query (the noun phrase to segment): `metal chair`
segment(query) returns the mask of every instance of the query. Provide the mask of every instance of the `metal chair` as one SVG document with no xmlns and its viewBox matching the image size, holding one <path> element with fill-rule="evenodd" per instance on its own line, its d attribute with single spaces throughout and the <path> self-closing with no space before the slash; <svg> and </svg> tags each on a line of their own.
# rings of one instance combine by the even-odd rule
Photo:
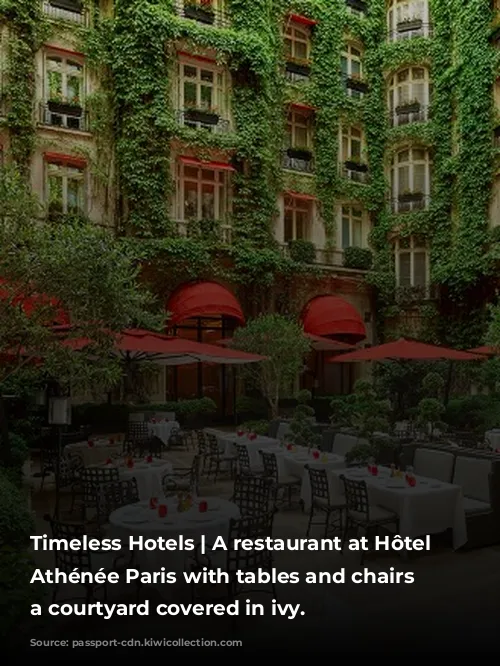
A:
<svg viewBox="0 0 500 666">
<path fill-rule="evenodd" d="M 241 516 L 254 515 L 259 515 L 267 512 L 274 508 L 275 498 L 275 487 L 271 480 L 266 478 L 256 476 L 244 475 L 239 475 L 235 480 L 233 494 L 231 501 L 235 503 L 240 510 Z"/>
<path fill-rule="evenodd" d="M 191 492 L 196 495 L 199 495 L 199 482 L 201 459 L 200 455 L 195 455 L 190 467 L 174 467 L 172 471 L 165 474 L 162 479 L 162 487 L 163 491 L 166 496 L 174 494 L 180 491 L 186 491 Z"/>
<path fill-rule="evenodd" d="M 311 505 L 306 536 L 309 537 L 311 528 L 314 525 L 324 526 L 324 537 L 327 537 L 329 527 L 337 527 L 342 528 L 342 523 L 343 511 L 345 508 L 345 501 L 331 501 L 328 473 L 325 468 L 316 468 L 306 465 L 305 468 L 309 476 L 311 493 Z M 333 513 L 338 513 L 338 520 L 337 525 L 332 525 L 330 519 Z M 317 510 L 323 515 L 324 520 L 314 521 Z"/>
<path fill-rule="evenodd" d="M 276 496 L 278 497 L 281 490 L 282 492 L 288 496 L 288 505 L 290 509 L 292 506 L 292 496 L 294 490 L 300 489 L 301 483 L 301 479 L 292 475 L 280 475 L 279 473 L 276 454 L 260 450 L 259 452 L 262 458 L 264 470 L 264 476 L 270 479 L 276 488 Z"/>
<path fill-rule="evenodd" d="M 222 465 L 227 465 L 229 468 L 230 477 L 234 477 L 234 467 L 237 460 L 237 454 L 227 455 L 220 450 L 217 438 L 212 433 L 206 433 L 208 440 L 208 446 L 209 450 L 207 460 L 209 466 L 208 473 L 208 478 L 212 473 L 214 483 L 216 482 Z"/>
<path fill-rule="evenodd" d="M 252 475 L 256 475 L 258 476 L 263 474 L 264 470 L 263 466 L 253 466 L 251 463 L 250 458 L 246 444 L 236 443 L 237 458 L 238 466 L 240 474 Z"/>
</svg>

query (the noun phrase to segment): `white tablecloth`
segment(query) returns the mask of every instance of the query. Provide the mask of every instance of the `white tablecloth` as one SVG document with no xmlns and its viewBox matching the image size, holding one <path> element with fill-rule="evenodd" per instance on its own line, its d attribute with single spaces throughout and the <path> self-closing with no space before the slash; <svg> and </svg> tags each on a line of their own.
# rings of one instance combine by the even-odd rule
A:
<svg viewBox="0 0 500 666">
<path fill-rule="evenodd" d="M 285 439 L 290 430 L 290 422 L 281 422 L 279 425 L 277 433 L 277 438 L 278 440 Z"/>
<path fill-rule="evenodd" d="M 149 463 L 143 461 L 135 462 L 133 468 L 128 468 L 125 463 L 115 463 L 111 465 L 100 465 L 103 467 L 110 468 L 117 467 L 119 471 L 119 476 L 121 480 L 136 479 L 140 499 L 149 501 L 150 497 L 160 497 L 163 495 L 162 484 L 162 480 L 165 474 L 172 471 L 172 467 L 171 463 L 157 459 L 153 459 L 153 462 Z"/>
<path fill-rule="evenodd" d="M 158 511 L 149 508 L 149 503 L 144 502 L 120 508 L 111 514 L 109 519 L 110 527 L 109 533 L 111 537 L 121 538 L 126 546 L 129 536 L 149 538 L 161 537 L 168 538 L 177 538 L 181 535 L 186 538 L 193 539 L 196 545 L 201 541 L 201 535 L 205 534 L 207 545 L 212 544 L 219 535 L 227 539 L 230 519 L 239 519 L 240 515 L 238 507 L 229 501 L 214 497 L 204 498 L 208 505 L 207 513 L 200 513 L 196 502 L 191 510 L 183 513 L 177 513 L 177 499 L 169 499 L 164 501 L 168 508 L 168 512 L 166 518 L 159 518 Z M 176 571 L 179 580 L 189 557 L 193 555 L 193 551 L 171 551 L 154 549 L 153 551 L 139 550 L 134 551 L 138 568 L 145 571 L 159 571 L 163 565 L 167 571 Z M 217 561 L 216 566 L 224 567 L 225 551 L 218 551 L 221 561 Z M 170 586 L 158 585 L 158 590 L 167 597 Z"/>
<path fill-rule="evenodd" d="M 100 439 L 98 440 L 94 440 L 94 445 L 90 448 L 87 441 L 74 443 L 69 444 L 65 446 L 65 451 L 79 454 L 83 460 L 84 466 L 88 466 L 105 462 L 107 458 L 115 456 L 120 454 L 123 448 L 122 442 L 110 444 L 108 439 Z"/>
<path fill-rule="evenodd" d="M 331 472 L 339 494 L 343 494 L 343 485 L 339 477 L 342 472 L 347 478 L 366 481 L 370 503 L 382 506 L 397 513 L 399 517 L 399 536 L 417 538 L 428 534 L 439 533 L 451 528 L 453 529 L 453 544 L 455 549 L 459 548 L 467 542 L 466 518 L 463 503 L 462 490 L 459 486 L 417 476 L 417 485 L 412 488 L 403 481 L 391 479 L 388 468 L 379 468 L 379 475 L 373 478 L 365 468 L 351 468 L 343 472 L 337 471 Z"/>
<path fill-rule="evenodd" d="M 249 439 L 246 433 L 240 436 L 236 433 L 227 432 L 209 428 L 205 432 L 209 432 L 217 437 L 221 451 L 228 456 L 237 454 L 235 444 L 244 444 L 247 448 L 249 455 L 251 465 L 261 465 L 261 460 L 259 454 L 259 450 L 268 448 L 273 446 L 277 446 L 278 440 L 270 437 L 259 435 L 253 440 Z"/>
<path fill-rule="evenodd" d="M 278 476 L 287 475 L 292 475 L 302 479 L 301 494 L 301 499 L 304 503 L 305 510 L 309 510 L 311 505 L 311 490 L 309 474 L 305 467 L 307 465 L 320 469 L 325 468 L 330 471 L 335 470 L 341 470 L 345 468 L 345 458 L 335 454 L 320 454 L 320 459 L 315 459 L 311 452 L 306 448 L 297 446 L 293 452 L 281 447 L 272 447 L 264 450 L 276 454 L 278 469 Z M 330 496 L 332 502 L 334 499 L 334 493 L 338 492 L 332 480 L 332 476 L 329 474 Z"/>
<path fill-rule="evenodd" d="M 485 433 L 485 441 L 487 445 L 493 450 L 500 449 L 500 429 L 493 429 Z"/>
<path fill-rule="evenodd" d="M 163 443 L 163 444 L 167 445 L 171 434 L 173 429 L 180 429 L 179 423 L 175 421 L 168 421 L 166 422 L 161 422 L 155 423 L 147 422 L 148 430 L 150 435 L 158 437 Z"/>
</svg>

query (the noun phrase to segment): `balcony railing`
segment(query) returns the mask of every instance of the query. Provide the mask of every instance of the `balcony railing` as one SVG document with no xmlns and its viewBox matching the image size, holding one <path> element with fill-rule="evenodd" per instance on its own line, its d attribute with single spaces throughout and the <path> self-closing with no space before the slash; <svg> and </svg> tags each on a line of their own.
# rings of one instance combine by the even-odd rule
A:
<svg viewBox="0 0 500 666">
<path fill-rule="evenodd" d="M 302 155 L 297 151 L 288 150 L 283 152 L 282 157 L 282 167 L 285 169 L 307 173 L 314 173 L 314 162 L 312 154 L 306 155 L 307 151 Z"/>
<path fill-rule="evenodd" d="M 342 77 L 345 89 L 347 95 L 354 97 L 361 97 L 368 92 L 368 84 L 361 78 L 357 76 L 353 76 L 342 74 Z"/>
<path fill-rule="evenodd" d="M 327 268 L 342 268 L 345 270 L 359 270 L 357 269 L 345 269 L 344 262 L 344 251 L 337 249 L 328 249 L 315 247 L 315 264 Z M 282 252 L 286 257 L 290 257 L 290 249 L 288 243 L 282 243 L 280 246 Z"/>
<path fill-rule="evenodd" d="M 226 133 L 230 131 L 231 127 L 229 120 L 223 119 L 217 114 L 212 112 L 193 109 L 189 109 L 185 110 L 177 110 L 177 121 L 179 125 L 196 129 L 202 129 L 207 130 L 213 133 Z"/>
<path fill-rule="evenodd" d="M 207 235 L 212 235 L 214 240 L 216 239 L 225 244 L 231 244 L 232 240 L 232 224 L 222 221 L 210 221 L 212 227 L 209 231 L 203 230 L 203 223 L 197 220 L 177 220 L 176 223 L 178 235 L 182 237 L 197 238 L 203 237 L 206 241 Z"/>
<path fill-rule="evenodd" d="M 45 0 L 43 3 L 43 13 L 49 18 L 55 20 L 61 20 L 76 23 L 82 25 L 86 25 L 88 21 L 88 14 L 83 7 L 83 4 L 77 0 L 57 0 L 49 1 Z"/>
<path fill-rule="evenodd" d="M 406 125 L 418 122 L 424 122 L 429 120 L 429 107 L 416 102 L 396 106 L 391 115 L 392 126 L 394 127 Z"/>
<path fill-rule="evenodd" d="M 189 20 L 193 20 L 204 25 L 219 27 L 230 27 L 230 20 L 228 15 L 225 11 L 210 4 L 193 3 L 176 2 L 176 8 L 177 14 L 181 17 Z"/>
<path fill-rule="evenodd" d="M 414 192 L 412 193 L 402 194 L 398 197 L 391 200 L 392 213 L 396 213 L 425 210 L 428 209 L 430 201 L 430 196 L 420 192 Z"/>
<path fill-rule="evenodd" d="M 432 26 L 428 23 L 423 23 L 420 19 L 401 22 L 396 25 L 396 29 L 389 32 L 389 41 L 399 41 L 409 39 L 416 37 L 432 37 Z"/>
<path fill-rule="evenodd" d="M 42 125 L 78 131 L 90 132 L 90 126 L 88 112 L 80 107 L 72 106 L 59 103 L 49 103 L 41 103 L 39 107 L 39 121 Z"/>
<path fill-rule="evenodd" d="M 291 83 L 300 83 L 309 81 L 310 77 L 310 65 L 307 61 L 299 62 L 294 60 L 286 61 L 285 70 L 285 76 L 287 80 Z"/>
<path fill-rule="evenodd" d="M 340 165 L 340 175 L 343 177 L 352 181 L 365 184 L 369 182 L 369 175 L 368 166 L 365 164 L 347 160 Z"/>
</svg>

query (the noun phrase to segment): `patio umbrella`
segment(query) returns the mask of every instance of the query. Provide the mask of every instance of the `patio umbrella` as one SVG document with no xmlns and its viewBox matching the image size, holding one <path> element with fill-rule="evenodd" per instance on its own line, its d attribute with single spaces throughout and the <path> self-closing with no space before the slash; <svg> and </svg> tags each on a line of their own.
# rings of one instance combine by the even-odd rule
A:
<svg viewBox="0 0 500 666">
<path fill-rule="evenodd" d="M 500 355 L 500 349 L 490 346 L 485 345 L 469 350 L 470 353 L 479 354 L 485 356 L 491 356 L 491 357 Z"/>
<path fill-rule="evenodd" d="M 328 359 L 328 362 L 350 362 L 396 360 L 410 360 L 431 361 L 435 360 L 468 361 L 481 360 L 481 355 L 477 354 L 445 347 L 423 343 L 418 341 L 401 338 L 399 340 L 357 350 Z"/>
<path fill-rule="evenodd" d="M 309 341 L 313 350 L 318 351 L 323 351 L 340 352 L 355 349 L 355 346 L 347 343 L 341 342 L 324 337 L 306 333 L 304 335 Z M 232 339 L 227 338 L 225 339 L 221 339 L 217 341 L 218 345 L 228 346 L 232 343 Z"/>
</svg>

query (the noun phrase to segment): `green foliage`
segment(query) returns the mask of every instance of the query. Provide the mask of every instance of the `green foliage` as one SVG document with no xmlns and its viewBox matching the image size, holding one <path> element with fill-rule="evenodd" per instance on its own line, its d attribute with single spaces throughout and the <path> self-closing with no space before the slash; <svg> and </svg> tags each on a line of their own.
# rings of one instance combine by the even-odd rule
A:
<svg viewBox="0 0 500 666">
<path fill-rule="evenodd" d="M 280 396 L 293 382 L 297 376 L 302 370 L 305 356 L 310 348 L 310 344 L 303 334 L 302 326 L 295 321 L 277 314 L 268 314 L 249 320 L 245 328 L 236 329 L 232 342 L 235 348 L 265 356 L 266 360 L 256 363 L 248 364 L 242 367 L 242 373 L 249 383 L 259 390 L 266 399 L 271 411 L 272 418 L 277 417 Z"/>
<path fill-rule="evenodd" d="M 355 269 L 368 270 L 372 267 L 373 259 L 372 253 L 370 249 L 366 248 L 353 247 L 349 247 L 344 249 L 343 263 L 345 267 Z"/>
<path fill-rule="evenodd" d="M 422 390 L 424 394 L 428 397 L 438 398 L 443 392 L 445 386 L 445 382 L 442 375 L 436 372 L 429 372 L 424 378 L 422 382 Z"/>
<path fill-rule="evenodd" d="M 497 395 L 475 395 L 451 399 L 448 403 L 442 419 L 448 424 L 458 429 L 475 431 L 482 434 L 487 430 L 498 427 L 500 427 L 500 397 Z"/>
<path fill-rule="evenodd" d="M 436 398 L 428 397 L 422 399 L 419 403 L 418 407 L 417 420 L 420 426 L 426 429 L 430 426 L 431 437 L 435 427 L 442 429 L 444 424 L 442 424 L 440 420 L 445 411 L 445 407 L 443 403 Z"/>
<path fill-rule="evenodd" d="M 388 400 L 380 399 L 372 383 L 364 380 L 358 380 L 354 387 L 354 393 L 332 399 L 331 407 L 333 412 L 332 421 L 342 423 L 355 429 L 361 437 L 372 438 L 374 432 L 389 432 L 389 417 L 391 406 Z"/>
<path fill-rule="evenodd" d="M 312 399 L 311 391 L 301 390 L 296 397 L 298 403 L 294 410 L 289 432 L 285 438 L 297 446 L 307 447 L 310 449 L 319 447 L 321 443 L 321 435 L 315 429 L 314 423 L 315 419 L 315 411 L 309 404 Z"/>
<path fill-rule="evenodd" d="M 258 435 L 267 435 L 269 430 L 269 421 L 265 420 L 254 420 L 250 421 L 246 421 L 240 425 L 247 432 L 252 432 Z"/>
<path fill-rule="evenodd" d="M 315 262 L 316 256 L 315 245 L 310 241 L 299 239 L 289 242 L 289 247 L 290 257 L 295 261 L 299 263 L 312 264 Z"/>
</svg>

